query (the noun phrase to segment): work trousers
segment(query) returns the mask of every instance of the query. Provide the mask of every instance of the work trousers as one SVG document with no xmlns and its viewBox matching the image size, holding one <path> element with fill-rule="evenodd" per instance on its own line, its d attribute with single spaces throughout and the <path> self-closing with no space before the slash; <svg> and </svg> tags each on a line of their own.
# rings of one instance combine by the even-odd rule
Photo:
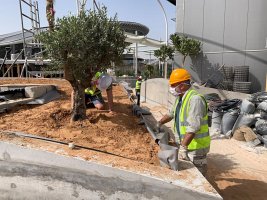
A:
<svg viewBox="0 0 267 200">
<path fill-rule="evenodd" d="M 136 89 L 137 105 L 140 106 L 140 89 Z"/>
<path fill-rule="evenodd" d="M 190 151 L 188 152 L 188 156 L 190 160 L 195 166 L 203 175 L 205 177 L 207 173 L 207 153 L 209 152 L 209 148 L 205 148 L 205 149 L 196 150 L 194 151 Z"/>
</svg>

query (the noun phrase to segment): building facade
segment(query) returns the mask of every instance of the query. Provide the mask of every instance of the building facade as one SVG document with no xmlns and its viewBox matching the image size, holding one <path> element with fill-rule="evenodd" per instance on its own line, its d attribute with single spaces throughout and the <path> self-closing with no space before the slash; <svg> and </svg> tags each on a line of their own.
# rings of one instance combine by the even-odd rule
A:
<svg viewBox="0 0 267 200">
<path fill-rule="evenodd" d="M 176 0 L 176 29 L 177 33 L 184 34 L 201 41 L 203 45 L 203 53 L 196 58 L 188 59 L 186 66 L 196 74 L 198 79 L 204 82 L 222 65 L 229 66 L 249 66 L 249 80 L 252 84 L 251 92 L 265 91 L 267 67 L 267 11 L 266 13 L 267 4 L 267 0 Z M 180 60 L 176 55 L 175 61 L 178 66 L 182 64 Z"/>
</svg>

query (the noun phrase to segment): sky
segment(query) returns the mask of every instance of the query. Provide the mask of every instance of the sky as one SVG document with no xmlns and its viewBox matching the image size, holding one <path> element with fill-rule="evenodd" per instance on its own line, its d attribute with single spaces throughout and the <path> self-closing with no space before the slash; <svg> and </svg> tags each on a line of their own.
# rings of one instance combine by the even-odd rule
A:
<svg viewBox="0 0 267 200">
<path fill-rule="evenodd" d="M 119 21 L 126 21 L 137 22 L 142 24 L 148 27 L 150 31 L 147 36 L 150 38 L 158 40 L 165 41 L 166 36 L 165 21 L 164 17 L 163 12 L 157 0 L 95 0 L 98 4 L 107 6 L 108 14 L 112 18 L 116 13 Z M 21 30 L 21 22 L 20 13 L 19 0 L 0 0 L 1 4 L 0 9 L 0 35 Z M 55 0 L 55 4 L 56 18 L 60 18 L 69 14 L 76 15 L 77 11 L 76 0 Z M 170 3 L 166 0 L 160 0 L 165 10 L 167 16 L 168 26 L 168 33 L 171 34 L 175 32 L 175 22 L 171 19 L 175 18 L 175 6 Z M 40 22 L 41 26 L 47 26 L 46 16 L 45 12 L 46 0 L 38 0 L 39 8 Z M 87 0 L 86 9 L 92 8 L 92 0 Z M 24 12 L 30 14 L 29 11 L 24 8 Z M 26 27 L 30 29 L 30 26 Z"/>
</svg>

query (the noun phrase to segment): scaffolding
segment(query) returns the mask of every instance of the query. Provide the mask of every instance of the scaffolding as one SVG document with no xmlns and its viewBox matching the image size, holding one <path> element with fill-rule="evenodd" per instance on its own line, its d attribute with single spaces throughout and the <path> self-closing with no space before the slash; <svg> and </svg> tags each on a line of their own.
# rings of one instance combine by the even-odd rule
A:
<svg viewBox="0 0 267 200">
<path fill-rule="evenodd" d="M 28 59 L 30 59 L 34 58 L 39 61 L 42 60 L 42 51 L 40 42 L 35 36 L 40 33 L 40 19 L 39 14 L 38 1 L 26 0 L 19 0 L 20 9 L 21 23 L 22 32 L 23 38 L 23 48 L 20 54 L 21 56 L 22 52 L 24 52 L 24 56 L 25 58 L 23 67 L 21 71 L 20 77 L 22 77 L 25 69 L 26 75 L 27 78 L 28 76 Z M 33 52 L 34 49 L 38 49 L 39 52 Z M 19 56 L 15 59 L 14 64 L 15 62 Z M 29 23 L 31 27 L 29 29 Z M 29 36 L 30 40 L 27 39 Z"/>
</svg>

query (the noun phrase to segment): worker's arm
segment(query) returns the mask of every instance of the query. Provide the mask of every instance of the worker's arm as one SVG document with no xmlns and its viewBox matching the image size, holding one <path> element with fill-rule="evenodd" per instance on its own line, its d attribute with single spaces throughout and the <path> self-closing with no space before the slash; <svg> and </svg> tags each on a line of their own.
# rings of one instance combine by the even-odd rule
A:
<svg viewBox="0 0 267 200">
<path fill-rule="evenodd" d="M 187 147 L 191 142 L 195 136 L 195 133 L 189 132 L 191 133 L 186 133 L 181 143 L 182 146 Z"/>
<path fill-rule="evenodd" d="M 164 115 L 157 123 L 156 126 L 158 132 L 160 132 L 161 126 L 166 123 L 172 120 L 173 118 L 173 116 L 169 114 Z"/>
<path fill-rule="evenodd" d="M 113 111 L 113 97 L 112 86 L 110 87 L 106 90 L 107 94 L 108 104 L 110 112 L 111 111 Z"/>
<path fill-rule="evenodd" d="M 172 108 L 169 112 L 169 113 L 164 115 L 157 123 L 157 128 L 160 129 L 161 125 L 162 125 L 169 122 L 170 121 L 174 118 L 174 108 Z"/>
<path fill-rule="evenodd" d="M 165 115 L 157 122 L 161 124 L 161 125 L 166 123 L 172 120 L 173 118 L 173 117 L 167 114 Z"/>
</svg>

